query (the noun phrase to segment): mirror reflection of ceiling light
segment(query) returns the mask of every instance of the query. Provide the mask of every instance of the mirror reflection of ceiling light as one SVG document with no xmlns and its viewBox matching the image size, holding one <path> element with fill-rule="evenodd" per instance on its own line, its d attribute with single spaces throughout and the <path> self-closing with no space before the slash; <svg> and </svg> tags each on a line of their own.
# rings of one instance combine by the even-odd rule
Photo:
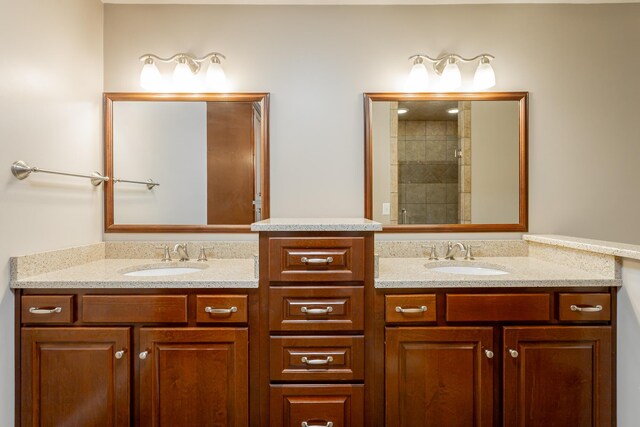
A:
<svg viewBox="0 0 640 427">
<path fill-rule="evenodd" d="M 453 91 L 459 88 L 462 84 L 462 78 L 460 70 L 458 66 L 458 62 L 471 62 L 480 60 L 474 76 L 474 89 L 479 90 L 489 89 L 495 85 L 495 73 L 490 63 L 495 57 L 487 53 L 483 53 L 472 58 L 465 58 L 456 54 L 444 54 L 437 58 L 433 58 L 425 54 L 416 54 L 408 58 L 414 62 L 407 83 L 407 89 L 415 92 L 425 91 L 429 84 L 428 73 L 424 64 L 425 60 L 433 64 L 433 68 L 436 74 L 440 76 L 439 84 L 442 91 Z"/>
<path fill-rule="evenodd" d="M 200 58 L 184 53 L 179 53 L 167 58 L 162 58 L 153 54 L 144 54 L 139 59 L 144 62 L 140 77 L 140 86 L 146 90 L 153 91 L 161 90 L 162 83 L 162 77 L 155 63 L 156 62 L 169 63 L 176 62 L 172 77 L 172 82 L 175 89 L 182 92 L 189 92 L 197 89 L 197 75 L 201 68 L 202 63 L 209 62 L 205 78 L 205 87 L 214 91 L 224 91 L 226 88 L 226 77 L 220 62 L 220 58 L 227 59 L 223 54 L 216 52 L 212 52 Z"/>
<path fill-rule="evenodd" d="M 452 108 L 445 110 L 448 112 L 446 113 L 453 114 L 457 114 L 459 113 L 459 109 L 457 108 Z"/>
<path fill-rule="evenodd" d="M 399 108 L 397 111 L 397 112 L 399 115 L 406 114 L 409 110 L 406 108 Z"/>
</svg>

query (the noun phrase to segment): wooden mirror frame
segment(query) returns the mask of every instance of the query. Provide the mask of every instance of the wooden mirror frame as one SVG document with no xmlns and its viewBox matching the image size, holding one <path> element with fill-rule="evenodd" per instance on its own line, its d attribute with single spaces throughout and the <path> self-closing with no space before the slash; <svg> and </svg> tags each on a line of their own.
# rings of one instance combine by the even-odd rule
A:
<svg viewBox="0 0 640 427">
<path fill-rule="evenodd" d="M 493 100 L 510 101 L 518 101 L 519 106 L 519 223 L 507 224 L 419 224 L 383 225 L 383 232 L 396 233 L 415 232 L 528 232 L 528 92 L 487 92 L 485 93 L 364 93 L 365 147 L 365 218 L 373 219 L 373 179 L 371 114 L 372 102 L 377 101 L 397 102 L 404 101 L 427 101 L 431 100 L 446 101 L 458 100 L 463 101 L 489 101 Z"/>
<path fill-rule="evenodd" d="M 262 220 L 270 217 L 269 167 L 269 93 L 236 93 L 216 94 L 212 93 L 200 94 L 136 93 L 104 93 L 104 118 L 105 176 L 113 177 L 113 101 L 190 101 L 259 102 L 263 102 L 260 160 L 261 174 Z M 114 189 L 113 180 L 104 182 L 104 216 L 105 232 L 112 233 L 250 233 L 250 224 L 236 225 L 214 224 L 175 225 L 155 224 L 114 224 Z"/>
</svg>

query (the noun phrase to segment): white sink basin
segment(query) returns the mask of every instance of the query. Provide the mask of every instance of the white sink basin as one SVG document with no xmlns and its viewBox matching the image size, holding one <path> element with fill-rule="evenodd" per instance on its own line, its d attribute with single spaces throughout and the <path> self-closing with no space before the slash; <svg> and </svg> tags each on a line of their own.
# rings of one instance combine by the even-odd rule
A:
<svg viewBox="0 0 640 427">
<path fill-rule="evenodd" d="M 209 266 L 205 265 L 197 265 L 189 264 L 187 265 L 149 265 L 129 268 L 121 272 L 124 276 L 141 277 L 148 277 L 169 276 L 182 275 L 201 271 Z"/>
<path fill-rule="evenodd" d="M 468 275 L 488 276 L 495 275 L 505 275 L 510 273 L 503 270 L 492 268 L 477 266 L 439 266 L 437 267 L 429 267 L 431 270 L 439 272 L 451 274 Z"/>
</svg>

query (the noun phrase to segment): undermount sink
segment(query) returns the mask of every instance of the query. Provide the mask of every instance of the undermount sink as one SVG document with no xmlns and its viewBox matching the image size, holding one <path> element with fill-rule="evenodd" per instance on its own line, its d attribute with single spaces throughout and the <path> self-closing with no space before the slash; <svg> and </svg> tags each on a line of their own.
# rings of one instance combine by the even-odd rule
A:
<svg viewBox="0 0 640 427">
<path fill-rule="evenodd" d="M 140 266 L 127 269 L 121 272 L 124 276 L 143 277 L 173 276 L 178 275 L 188 274 L 201 271 L 209 266 L 206 265 L 191 264 L 185 265 L 159 265 L 154 265 Z"/>
<path fill-rule="evenodd" d="M 479 266 L 463 266 L 457 265 L 455 266 L 438 266 L 432 267 L 426 266 L 431 270 L 439 272 L 451 274 L 466 275 L 491 276 L 494 275 L 505 275 L 510 273 L 506 271 L 496 268 L 485 267 Z"/>
</svg>

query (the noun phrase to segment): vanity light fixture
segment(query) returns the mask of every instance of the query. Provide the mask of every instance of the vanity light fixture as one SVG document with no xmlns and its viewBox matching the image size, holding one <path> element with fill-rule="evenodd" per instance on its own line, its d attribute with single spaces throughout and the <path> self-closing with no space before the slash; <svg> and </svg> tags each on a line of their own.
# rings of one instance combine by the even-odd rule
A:
<svg viewBox="0 0 640 427">
<path fill-rule="evenodd" d="M 397 110 L 397 114 L 402 115 L 402 114 L 406 114 L 409 110 L 406 108 L 400 108 Z"/>
<path fill-rule="evenodd" d="M 453 114 L 457 114 L 459 113 L 459 109 L 457 108 L 452 108 L 445 110 L 448 112 L 446 113 Z"/>
<path fill-rule="evenodd" d="M 437 58 L 433 58 L 425 54 L 416 54 L 408 58 L 413 61 L 413 66 L 411 70 L 407 84 L 408 89 L 414 91 L 425 91 L 428 84 L 428 73 L 424 64 L 425 60 L 433 64 L 433 68 L 436 74 L 440 76 L 440 88 L 444 91 L 453 91 L 459 88 L 462 83 L 462 78 L 460 70 L 458 66 L 458 62 L 472 62 L 479 59 L 480 61 L 474 76 L 474 87 L 479 90 L 491 88 L 495 85 L 495 74 L 491 66 L 490 61 L 496 58 L 492 55 L 484 53 L 471 58 L 465 58 L 456 54 L 444 54 Z"/>
<path fill-rule="evenodd" d="M 140 75 L 140 86 L 147 90 L 159 90 L 161 82 L 161 76 L 155 62 L 170 63 L 175 62 L 176 64 L 173 73 L 173 82 L 177 90 L 182 91 L 190 91 L 195 88 L 196 76 L 204 62 L 209 62 L 205 79 L 205 84 L 207 88 L 214 90 L 223 90 L 225 87 L 226 77 L 220 62 L 220 58 L 227 59 L 223 54 L 216 52 L 212 52 L 200 58 L 184 53 L 179 53 L 167 58 L 163 58 L 153 54 L 144 54 L 139 59 L 145 63 Z"/>
</svg>

